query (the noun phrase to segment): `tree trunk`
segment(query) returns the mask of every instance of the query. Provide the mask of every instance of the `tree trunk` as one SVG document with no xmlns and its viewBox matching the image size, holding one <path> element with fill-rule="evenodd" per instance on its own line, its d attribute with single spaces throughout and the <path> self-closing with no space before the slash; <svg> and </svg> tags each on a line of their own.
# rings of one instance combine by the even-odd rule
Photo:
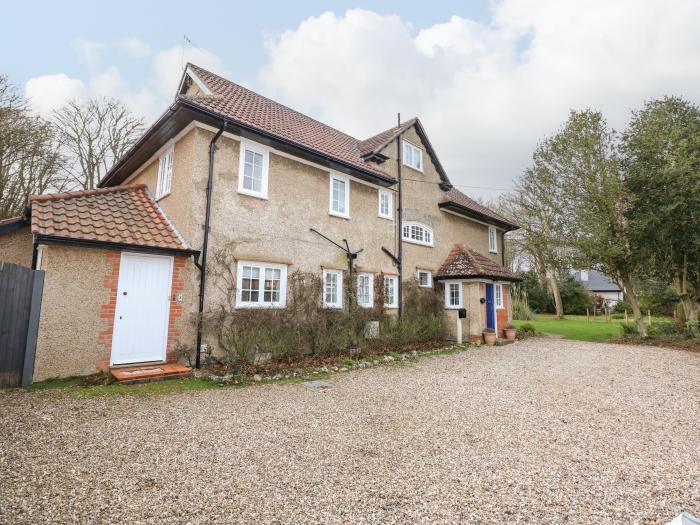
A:
<svg viewBox="0 0 700 525">
<path fill-rule="evenodd" d="M 638 330 L 641 337 L 647 337 L 647 330 L 639 304 L 637 299 L 636 294 L 629 277 L 622 277 L 621 281 L 625 290 L 626 296 L 628 301 L 632 307 L 633 313 Z"/>
<path fill-rule="evenodd" d="M 681 274 L 677 274 L 673 280 L 673 287 L 678 295 L 683 308 L 684 316 L 686 322 L 700 319 L 699 311 L 700 309 L 700 302 L 688 291 L 687 272 L 685 265 Z"/>
<path fill-rule="evenodd" d="M 560 290 L 556 277 L 553 275 L 548 276 L 549 283 L 554 300 L 555 304 L 555 310 L 557 318 L 560 319 L 564 318 L 564 313 Z"/>
</svg>

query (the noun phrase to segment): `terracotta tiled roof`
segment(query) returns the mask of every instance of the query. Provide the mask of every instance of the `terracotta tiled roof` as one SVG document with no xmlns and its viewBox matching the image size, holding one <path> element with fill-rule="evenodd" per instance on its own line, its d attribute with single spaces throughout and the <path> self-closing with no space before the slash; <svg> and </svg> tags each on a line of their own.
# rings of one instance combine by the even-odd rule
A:
<svg viewBox="0 0 700 525">
<path fill-rule="evenodd" d="M 382 149 L 399 134 L 411 127 L 418 120 L 414 118 L 403 123 L 399 126 L 396 126 L 371 137 L 360 142 L 360 153 L 364 156 L 380 151 Z"/>
<path fill-rule="evenodd" d="M 32 234 L 47 236 L 92 241 L 126 244 L 136 246 L 162 248 L 180 250 L 191 250 L 187 244 L 149 193 L 145 185 L 126 185 L 93 190 L 30 196 Z"/>
<path fill-rule="evenodd" d="M 390 175 L 378 169 L 377 165 L 364 161 L 361 152 L 361 141 L 294 110 L 190 63 L 189 67 L 206 86 L 212 94 L 182 95 L 178 96 L 206 108 L 232 120 L 338 160 L 346 164 L 391 180 Z"/>
<path fill-rule="evenodd" d="M 520 281 L 519 277 L 494 261 L 483 255 L 477 251 L 465 246 L 459 245 L 455 245 L 452 250 L 435 275 L 435 279 L 449 279 L 482 277 L 487 278 L 515 281 Z"/>
<path fill-rule="evenodd" d="M 517 225 L 513 224 L 512 221 L 504 217 L 496 212 L 472 199 L 457 189 L 453 187 L 445 193 L 443 202 L 448 203 L 452 203 L 477 213 L 487 218 L 490 218 L 517 228 Z"/>
</svg>

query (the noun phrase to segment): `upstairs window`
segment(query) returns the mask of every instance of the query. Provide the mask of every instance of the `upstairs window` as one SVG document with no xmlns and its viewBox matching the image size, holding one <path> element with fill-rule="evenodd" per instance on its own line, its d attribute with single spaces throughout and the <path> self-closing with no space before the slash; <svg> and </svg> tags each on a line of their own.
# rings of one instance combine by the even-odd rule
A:
<svg viewBox="0 0 700 525">
<path fill-rule="evenodd" d="M 349 178 L 336 174 L 331 174 L 330 179 L 330 194 L 329 213 L 332 215 L 349 218 Z"/>
<path fill-rule="evenodd" d="M 422 158 L 422 150 L 419 148 L 408 142 L 404 141 L 403 144 L 403 164 L 419 171 L 423 171 Z"/>
<path fill-rule="evenodd" d="M 287 269 L 286 265 L 239 261 L 237 268 L 237 284 L 236 307 L 284 307 L 286 303 Z"/>
<path fill-rule="evenodd" d="M 357 288 L 357 301 L 358 305 L 367 308 L 371 308 L 373 305 L 373 290 L 374 286 L 373 275 L 369 273 L 358 273 Z"/>
<path fill-rule="evenodd" d="M 328 308 L 342 308 L 343 302 L 342 277 L 342 271 L 338 270 L 323 270 L 323 305 Z"/>
<path fill-rule="evenodd" d="M 385 190 L 380 189 L 378 194 L 379 198 L 378 207 L 379 205 L 378 213 L 379 217 L 389 219 L 393 219 L 393 195 L 391 191 Z"/>
<path fill-rule="evenodd" d="M 384 307 L 389 308 L 398 308 L 398 276 L 384 276 Z"/>
<path fill-rule="evenodd" d="M 445 283 L 445 302 L 446 308 L 451 309 L 457 309 L 462 308 L 462 283 L 458 281 L 454 282 L 449 282 L 449 281 Z"/>
<path fill-rule="evenodd" d="M 246 142 L 241 142 L 238 192 L 244 194 L 264 199 L 268 199 L 268 183 L 269 153 L 264 147 Z"/>
<path fill-rule="evenodd" d="M 170 193 L 171 189 L 171 185 L 173 164 L 174 149 L 172 146 L 160 157 L 159 166 L 157 179 L 156 198 L 160 198 Z"/>
<path fill-rule="evenodd" d="M 494 226 L 489 226 L 488 232 L 489 238 L 489 251 L 492 253 L 498 253 L 497 231 Z"/>
<path fill-rule="evenodd" d="M 408 222 L 403 224 L 403 232 L 402 236 L 403 240 L 411 243 L 429 246 L 433 246 L 433 230 L 423 224 L 414 222 Z"/>
<path fill-rule="evenodd" d="M 432 287 L 432 275 L 430 271 L 424 270 L 417 270 L 417 278 L 419 286 L 422 287 L 428 288 Z"/>
</svg>

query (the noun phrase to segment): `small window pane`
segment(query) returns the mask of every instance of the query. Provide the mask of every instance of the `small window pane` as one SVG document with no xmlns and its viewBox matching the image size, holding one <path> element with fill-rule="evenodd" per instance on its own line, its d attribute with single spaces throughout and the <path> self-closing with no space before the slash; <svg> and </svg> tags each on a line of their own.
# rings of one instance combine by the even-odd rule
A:
<svg viewBox="0 0 700 525">
<path fill-rule="evenodd" d="M 339 213 L 346 213 L 346 208 L 345 204 L 346 200 L 346 185 L 345 181 L 333 178 L 332 181 L 332 210 Z"/>
<path fill-rule="evenodd" d="M 449 283 L 449 306 L 459 306 L 461 302 L 460 299 L 460 283 Z"/>
<path fill-rule="evenodd" d="M 244 174 L 243 181 L 243 188 L 249 190 L 257 192 L 262 191 L 263 169 L 263 155 L 259 153 L 249 150 L 245 150 Z"/>
</svg>

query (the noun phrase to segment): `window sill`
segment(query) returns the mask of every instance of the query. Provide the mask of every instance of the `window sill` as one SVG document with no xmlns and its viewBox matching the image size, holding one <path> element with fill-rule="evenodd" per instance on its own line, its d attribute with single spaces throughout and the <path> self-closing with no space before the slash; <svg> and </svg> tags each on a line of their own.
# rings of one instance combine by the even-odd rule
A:
<svg viewBox="0 0 700 525">
<path fill-rule="evenodd" d="M 350 219 L 350 215 L 348 214 L 343 214 L 339 212 L 329 211 L 329 215 L 335 217 L 346 219 Z"/>
<path fill-rule="evenodd" d="M 155 198 L 156 202 L 158 202 L 168 196 L 171 195 L 171 192 L 167 192 Z"/>
<path fill-rule="evenodd" d="M 365 303 L 367 304 L 358 303 L 358 307 L 359 306 L 363 308 L 369 309 L 373 307 L 373 306 L 374 305 Z"/>
<path fill-rule="evenodd" d="M 386 309 L 398 309 L 398 305 L 389 305 L 385 304 L 384 307 Z"/>
<path fill-rule="evenodd" d="M 419 283 L 418 287 L 421 288 L 423 288 L 430 289 L 434 287 L 431 285 L 420 285 Z"/>
<path fill-rule="evenodd" d="M 420 169 L 404 163 L 402 163 L 402 166 L 410 169 L 419 173 L 424 173 L 424 171 L 421 167 Z"/>
<path fill-rule="evenodd" d="M 489 253 L 494 254 L 498 254 L 498 250 L 495 250 L 489 249 Z"/>
<path fill-rule="evenodd" d="M 405 242 L 420 246 L 430 247 L 434 247 L 434 243 L 430 243 L 420 242 L 412 239 L 402 238 L 402 241 Z"/>
<path fill-rule="evenodd" d="M 465 308 L 462 306 L 464 305 L 453 305 L 449 306 L 445 306 L 445 309 L 450 310 L 457 310 Z"/>
<path fill-rule="evenodd" d="M 272 304 L 250 303 L 236 303 L 235 308 L 238 309 L 280 309 L 285 307 L 287 305 L 281 304 Z"/>
<path fill-rule="evenodd" d="M 238 193 L 243 195 L 252 197 L 257 198 L 263 200 L 269 200 L 269 196 L 265 194 L 255 192 L 248 190 L 238 188 Z"/>
<path fill-rule="evenodd" d="M 378 215 L 379 218 L 391 221 L 393 221 L 393 216 L 388 216 Z"/>
</svg>

